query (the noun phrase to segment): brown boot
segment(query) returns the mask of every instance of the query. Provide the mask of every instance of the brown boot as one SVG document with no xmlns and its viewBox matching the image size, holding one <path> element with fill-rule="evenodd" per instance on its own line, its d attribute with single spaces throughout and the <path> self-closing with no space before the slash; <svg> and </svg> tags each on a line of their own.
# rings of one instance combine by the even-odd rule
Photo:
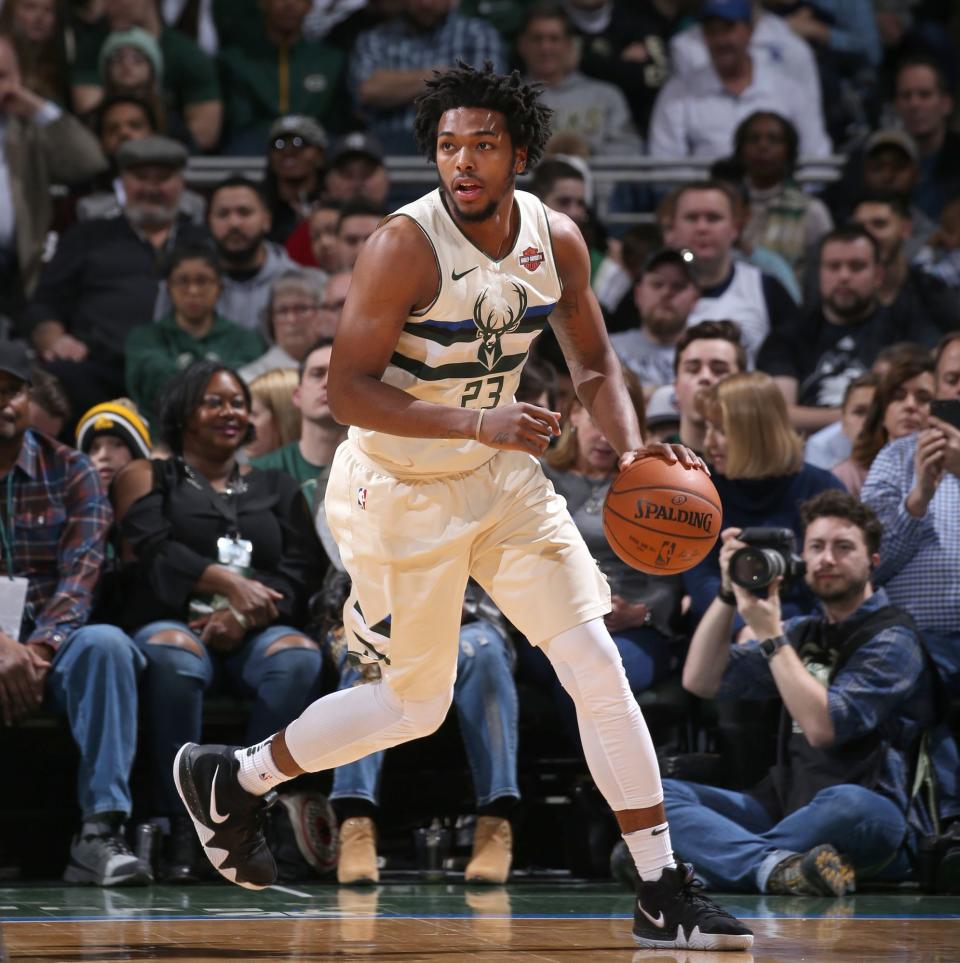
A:
<svg viewBox="0 0 960 963">
<path fill-rule="evenodd" d="M 512 859 L 512 829 L 509 820 L 497 817 L 482 816 L 477 819 L 474 837 L 472 857 L 465 870 L 465 882 L 503 884 L 509 877 Z"/>
<path fill-rule="evenodd" d="M 377 883 L 379 879 L 376 845 L 376 833 L 373 820 L 367 817 L 350 817 L 341 824 L 339 832 L 339 856 L 337 866 L 337 878 L 339 883 L 344 885 Z"/>
</svg>

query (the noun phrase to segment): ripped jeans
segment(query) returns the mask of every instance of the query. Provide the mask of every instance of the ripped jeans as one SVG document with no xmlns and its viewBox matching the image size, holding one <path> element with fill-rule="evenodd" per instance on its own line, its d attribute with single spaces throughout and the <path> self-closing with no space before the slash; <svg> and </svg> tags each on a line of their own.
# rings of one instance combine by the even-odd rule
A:
<svg viewBox="0 0 960 963">
<path fill-rule="evenodd" d="M 520 797 L 517 779 L 518 702 L 512 671 L 511 648 L 505 636 L 488 621 L 478 620 L 461 626 L 454 699 L 467 758 L 471 769 L 477 805 L 482 806 L 504 796 Z M 331 799 L 345 798 L 366 800 L 377 805 L 384 752 L 377 752 L 335 770 Z M 362 683 L 362 671 L 347 661 L 345 648 L 340 657 L 340 690 Z"/>
<path fill-rule="evenodd" d="M 286 635 L 304 635 L 298 629 L 277 625 L 250 634 L 236 651 L 224 654 L 210 651 L 183 622 L 157 621 L 142 627 L 132 638 L 147 660 L 147 669 L 142 684 L 141 700 L 144 706 L 145 732 L 152 754 L 156 815 L 178 814 L 183 810 L 172 777 L 173 758 L 184 743 L 200 741 L 204 693 L 213 685 L 254 701 L 246 728 L 246 742 L 252 744 L 267 738 L 298 716 L 310 701 L 323 658 L 318 648 L 293 647 L 266 654 L 272 643 Z M 151 643 L 149 639 L 164 631 L 180 631 L 195 638 L 203 656 L 179 646 Z"/>
</svg>

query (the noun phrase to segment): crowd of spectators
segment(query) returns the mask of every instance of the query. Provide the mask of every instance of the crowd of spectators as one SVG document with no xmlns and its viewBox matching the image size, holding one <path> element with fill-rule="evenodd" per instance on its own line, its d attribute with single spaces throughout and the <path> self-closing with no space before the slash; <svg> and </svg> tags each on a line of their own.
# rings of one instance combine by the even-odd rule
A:
<svg viewBox="0 0 960 963">
<path fill-rule="evenodd" d="M 960 870 L 960 766 L 946 708 L 960 692 L 960 131 L 955 127 L 959 20 L 951 4 L 928 0 L 268 0 L 0 0 L 0 467 L 6 471 L 3 554 L 19 624 L 0 628 L 0 708 L 8 725 L 46 708 L 66 717 L 80 754 L 77 801 L 83 820 L 71 847 L 66 879 L 104 885 L 148 883 L 154 874 L 127 846 L 131 767 L 139 747 L 154 778 L 135 808 L 165 832 L 161 878 L 185 882 L 201 876 L 199 852 L 169 776 L 176 746 L 200 736 L 205 692 L 227 691 L 244 699 L 247 743 L 272 734 L 322 690 L 375 682 L 372 673 L 347 661 L 337 604 L 349 589 L 322 507 L 328 466 L 344 434 L 325 402 L 331 347 L 361 247 L 384 217 L 412 195 L 393 160 L 413 153 L 413 101 L 434 70 L 462 61 L 518 71 L 540 85 L 554 125 L 545 158 L 519 185 L 576 222 L 591 256 L 592 284 L 648 437 L 684 443 L 708 461 L 724 508 L 724 536 L 707 559 L 682 577 L 654 578 L 627 568 L 606 546 L 599 515 L 617 457 L 576 398 L 556 339 L 541 336 L 524 381 L 525 397 L 564 412 L 564 430 L 543 463 L 614 590 L 608 624 L 638 697 L 674 682 L 717 706 L 710 743 L 724 759 L 715 789 L 683 779 L 668 784 L 667 811 L 712 886 L 840 896 L 863 878 L 908 878 L 921 836 L 956 834 L 952 853 Z M 474 585 L 465 601 L 455 702 L 473 782 L 477 826 L 467 878 L 502 883 L 509 875 L 521 799 L 517 686 L 543 689 L 557 750 L 579 756 L 571 701 L 531 648 Z M 377 881 L 381 756 L 336 771 L 330 795 L 341 829 L 340 883 Z M 742 530 L 774 526 L 789 533 L 808 572 L 757 597 L 730 577 Z M 661 162 L 652 185 L 595 181 L 595 162 L 616 159 L 625 171 L 643 155 Z M 190 177 L 206 154 L 230 171 L 232 158 L 262 158 L 263 180 L 235 172 L 212 185 Z M 911 790 L 922 734 L 941 795 L 932 806 Z M 699 837 L 735 840 L 752 856 L 736 866 L 694 848 Z M 275 809 L 289 836 L 307 792 Z M 759 727 L 774 703 L 782 714 L 778 746 Z M 300 838 L 295 848 L 315 870 L 325 861 Z M 882 829 L 847 838 L 874 811 Z M 747 792 L 769 770 L 777 793 Z M 673 733 L 657 748 L 676 753 Z"/>
</svg>

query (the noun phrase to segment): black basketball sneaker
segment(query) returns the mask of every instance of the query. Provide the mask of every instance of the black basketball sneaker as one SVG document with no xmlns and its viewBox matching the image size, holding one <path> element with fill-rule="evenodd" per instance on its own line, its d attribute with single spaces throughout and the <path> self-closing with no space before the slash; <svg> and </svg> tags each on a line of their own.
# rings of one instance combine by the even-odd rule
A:
<svg viewBox="0 0 960 963">
<path fill-rule="evenodd" d="M 178 751 L 172 771 L 178 792 L 192 820 L 206 856 L 217 871 L 228 880 L 249 889 L 260 890 L 277 881 L 277 865 L 264 837 L 264 818 L 269 807 L 276 798 L 275 792 L 260 797 L 249 793 L 240 786 L 238 779 L 239 763 L 235 756 L 235 747 L 187 743 Z"/>
<path fill-rule="evenodd" d="M 753 932 L 702 894 L 701 884 L 694 878 L 693 867 L 677 860 L 677 869 L 664 869 L 660 879 L 652 882 L 641 880 L 638 887 L 633 932 L 634 941 L 640 946 L 647 948 L 681 948 L 693 950 L 713 950 L 732 951 L 749 949 L 753 943 Z"/>
</svg>

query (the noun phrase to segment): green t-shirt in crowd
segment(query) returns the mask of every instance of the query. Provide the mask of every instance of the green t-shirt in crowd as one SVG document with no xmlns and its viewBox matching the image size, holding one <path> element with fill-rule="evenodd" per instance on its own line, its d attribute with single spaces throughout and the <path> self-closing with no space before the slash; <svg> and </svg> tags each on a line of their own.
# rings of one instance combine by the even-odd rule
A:
<svg viewBox="0 0 960 963">
<path fill-rule="evenodd" d="M 315 512 L 324 495 L 330 469 L 329 465 L 318 466 L 306 460 L 301 453 L 298 441 L 294 441 L 273 451 L 252 460 L 251 464 L 258 469 L 277 469 L 285 472 L 294 478 L 300 485 L 311 511 Z"/>
</svg>

